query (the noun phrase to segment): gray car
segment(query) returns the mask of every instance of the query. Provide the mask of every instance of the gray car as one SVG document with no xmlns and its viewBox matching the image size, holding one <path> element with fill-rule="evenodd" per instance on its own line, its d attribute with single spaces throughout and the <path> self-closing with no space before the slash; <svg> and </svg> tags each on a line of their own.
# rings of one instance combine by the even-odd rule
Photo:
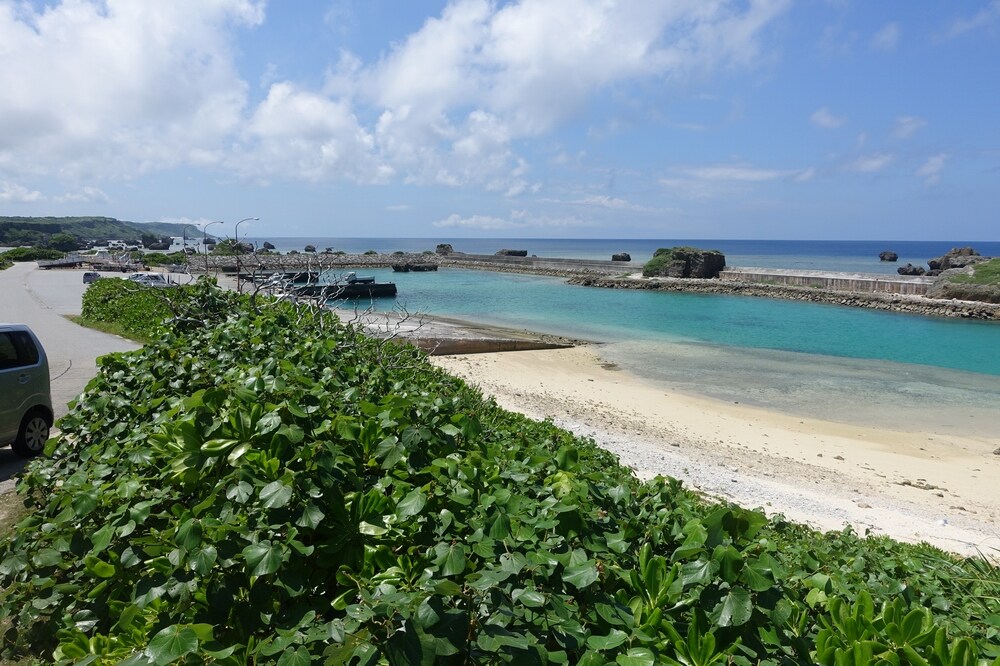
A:
<svg viewBox="0 0 1000 666">
<path fill-rule="evenodd" d="M 0 446 L 9 444 L 17 455 L 24 457 L 33 457 L 41 453 L 48 438 L 53 419 L 48 361 L 42 345 L 32 331 L 25 324 L 0 324 Z"/>
</svg>

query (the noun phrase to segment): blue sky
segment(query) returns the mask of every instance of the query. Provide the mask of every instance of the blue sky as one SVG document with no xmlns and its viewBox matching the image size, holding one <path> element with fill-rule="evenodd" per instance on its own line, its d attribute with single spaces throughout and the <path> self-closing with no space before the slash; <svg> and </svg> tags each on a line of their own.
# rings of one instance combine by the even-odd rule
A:
<svg viewBox="0 0 1000 666">
<path fill-rule="evenodd" d="M 131 0 L 0 1 L 0 215 L 102 215 L 135 221 L 230 222 L 212 230 L 225 235 L 239 218 L 260 217 L 240 228 L 251 236 L 499 237 L 997 240 L 1000 193 L 1000 0 L 873 2 L 869 0 L 453 0 L 449 2 L 388 0 L 177 0 L 154 3 Z"/>
</svg>

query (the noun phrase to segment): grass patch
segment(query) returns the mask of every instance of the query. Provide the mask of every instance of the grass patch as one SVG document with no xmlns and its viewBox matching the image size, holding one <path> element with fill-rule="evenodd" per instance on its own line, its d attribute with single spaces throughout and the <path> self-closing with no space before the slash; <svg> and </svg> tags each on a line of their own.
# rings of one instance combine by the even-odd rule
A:
<svg viewBox="0 0 1000 666">
<path fill-rule="evenodd" d="M 1000 285 L 1000 258 L 996 258 L 988 261 L 973 265 L 973 274 L 969 275 L 963 274 L 949 277 L 950 282 L 962 284 L 995 285 Z"/>
<path fill-rule="evenodd" d="M 86 318 L 80 315 L 65 315 L 66 318 L 78 325 L 113 335 L 115 335 L 144 344 L 151 342 L 153 340 L 152 336 L 140 335 L 115 322 L 107 322 L 94 320 Z"/>
</svg>

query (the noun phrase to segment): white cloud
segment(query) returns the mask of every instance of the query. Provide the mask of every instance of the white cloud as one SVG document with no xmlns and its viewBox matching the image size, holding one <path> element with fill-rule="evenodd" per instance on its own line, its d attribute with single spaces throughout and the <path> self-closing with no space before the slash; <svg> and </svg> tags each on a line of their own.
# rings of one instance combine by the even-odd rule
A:
<svg viewBox="0 0 1000 666">
<path fill-rule="evenodd" d="M 697 179 L 711 181 L 727 181 L 760 182 L 793 177 L 801 173 L 797 171 L 785 170 L 762 169 L 743 165 L 718 165 L 714 166 L 683 169 L 684 174 Z"/>
<path fill-rule="evenodd" d="M 871 39 L 871 47 L 876 50 L 883 51 L 894 51 L 898 46 L 901 34 L 899 23 L 891 22 L 882 27 Z"/>
<path fill-rule="evenodd" d="M 269 179 L 299 179 L 314 182 L 335 178 L 345 178 L 359 182 L 373 183 L 386 181 L 393 173 L 391 168 L 375 158 L 373 136 L 362 127 L 348 105 L 313 92 L 300 90 L 287 83 L 279 83 L 271 86 L 266 99 L 257 107 L 242 133 L 242 140 L 225 160 L 231 169 L 252 178 Z"/>
<path fill-rule="evenodd" d="M 5 203 L 29 203 L 39 201 L 43 199 L 41 192 L 37 191 L 31 190 L 19 184 L 5 181 L 0 181 L 0 202 Z"/>
<path fill-rule="evenodd" d="M 848 166 L 848 169 L 860 173 L 871 173 L 880 171 L 887 167 L 893 159 L 892 154 L 882 153 L 869 155 L 860 157 Z"/>
<path fill-rule="evenodd" d="M 613 197 L 606 195 L 593 195 L 569 202 L 576 205 L 588 206 L 618 210 L 625 210 L 639 212 L 648 212 L 654 210 L 647 207 L 632 203 L 624 199 Z"/>
<path fill-rule="evenodd" d="M 899 139 L 905 139 L 910 137 L 927 124 L 926 121 L 920 118 L 909 116 L 901 116 L 896 119 L 892 131 L 892 137 Z"/>
<path fill-rule="evenodd" d="M 166 3 L 137 3 L 130 0 L 65 0 L 37 10 L 26 3 L 0 3 L 0 44 L 4 44 L 0 68 L 0 124 L 4 129 L 0 142 L 0 168 L 26 173 L 53 174 L 63 177 L 130 177 L 135 173 L 163 169 L 185 162 L 194 151 L 214 146 L 238 124 L 247 89 L 235 70 L 228 30 L 234 25 L 255 25 L 263 19 L 262 5 L 252 0 L 176 0 Z"/>
<path fill-rule="evenodd" d="M 988 5 L 972 16 L 956 18 L 948 27 L 943 35 L 945 39 L 953 38 L 968 32 L 993 25 L 1000 22 L 1000 0 L 992 0 Z"/>
<path fill-rule="evenodd" d="M 512 211 L 509 217 L 505 218 L 485 215 L 473 215 L 465 218 L 457 214 L 453 214 L 442 220 L 433 222 L 433 226 L 440 228 L 449 228 L 470 229 L 496 231 L 587 227 L 594 226 L 593 223 L 571 217 L 553 217 L 532 215 L 525 211 Z"/>
<path fill-rule="evenodd" d="M 405 212 L 410 210 L 411 206 L 407 204 L 398 204 L 394 205 L 388 205 L 385 209 L 390 212 Z"/>
<path fill-rule="evenodd" d="M 66 193 L 54 199 L 58 202 L 63 203 L 106 203 L 111 200 L 106 193 L 98 187 L 90 186 L 84 186 L 74 191 Z"/>
<path fill-rule="evenodd" d="M 843 116 L 836 116 L 826 107 L 822 107 L 813 113 L 810 117 L 811 122 L 815 125 L 827 129 L 834 129 L 842 126 L 847 122 L 847 118 Z"/>
<path fill-rule="evenodd" d="M 940 179 L 941 172 L 942 172 L 949 155 L 941 153 L 936 155 L 929 157 L 917 171 L 916 175 L 924 179 L 925 185 L 932 185 L 937 183 Z"/>
<path fill-rule="evenodd" d="M 0 0 L 0 128 L 0 171 L 16 176 L 47 175 L 73 182 L 117 178 L 184 166 L 216 169 L 259 182 L 280 180 L 431 183 L 455 187 L 477 186 L 513 197 L 540 188 L 530 177 L 530 164 L 518 151 L 519 142 L 550 131 L 581 113 L 590 99 L 611 88 L 699 75 L 721 68 L 751 68 L 760 61 L 764 32 L 791 4 L 791 0 L 678 0 L 674 2 L 587 0 L 449 0 L 443 11 L 370 63 L 349 52 L 341 53 L 319 87 L 277 78 L 279 67 L 264 64 L 255 82 L 267 86 L 265 99 L 249 104 L 249 86 L 236 69 L 235 30 L 264 23 L 264 0 L 174 0 L 152 4 L 133 0 L 53 0 L 40 10 L 27 3 Z M 349 3 L 336 1 L 326 15 L 328 29 L 354 20 Z"/>
</svg>

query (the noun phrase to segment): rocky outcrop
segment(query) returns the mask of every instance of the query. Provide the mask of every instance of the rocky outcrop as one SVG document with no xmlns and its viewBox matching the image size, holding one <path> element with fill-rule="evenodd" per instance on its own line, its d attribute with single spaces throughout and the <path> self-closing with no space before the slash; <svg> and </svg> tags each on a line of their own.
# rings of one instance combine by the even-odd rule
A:
<svg viewBox="0 0 1000 666">
<path fill-rule="evenodd" d="M 440 255 L 444 255 L 453 254 L 454 250 L 452 245 L 447 243 L 441 243 L 436 246 L 435 252 Z"/>
<path fill-rule="evenodd" d="M 525 250 L 501 249 L 495 253 L 495 256 L 523 257 L 527 257 L 528 252 Z"/>
<path fill-rule="evenodd" d="M 918 276 L 923 275 L 927 272 L 922 267 L 907 263 L 906 265 L 901 267 L 897 268 L 897 272 L 899 275 L 903 275 Z"/>
<path fill-rule="evenodd" d="M 720 252 L 713 250 L 705 250 L 689 247 L 658 248 L 651 260 L 643 266 L 643 276 L 648 277 L 702 278 L 717 278 L 719 274 L 725 267 L 725 256 Z"/>
<path fill-rule="evenodd" d="M 629 253 L 625 252 L 617 253 L 612 255 L 611 259 L 612 261 L 627 262 L 631 262 L 631 257 Z"/>
<path fill-rule="evenodd" d="M 397 263 L 392 265 L 392 270 L 395 272 L 424 272 L 437 271 L 439 266 L 435 263 L 425 262 L 427 263 L 408 263 Z"/>
<path fill-rule="evenodd" d="M 898 259 L 898 254 L 894 252 L 886 250 L 880 253 L 879 256 L 880 261 L 887 262 L 896 262 Z"/>
<path fill-rule="evenodd" d="M 933 271 L 943 271 L 956 268 L 962 268 L 989 259 L 982 256 L 975 250 L 971 247 L 964 247 L 962 248 L 954 248 L 940 257 L 928 261 L 929 268 Z"/>
</svg>

